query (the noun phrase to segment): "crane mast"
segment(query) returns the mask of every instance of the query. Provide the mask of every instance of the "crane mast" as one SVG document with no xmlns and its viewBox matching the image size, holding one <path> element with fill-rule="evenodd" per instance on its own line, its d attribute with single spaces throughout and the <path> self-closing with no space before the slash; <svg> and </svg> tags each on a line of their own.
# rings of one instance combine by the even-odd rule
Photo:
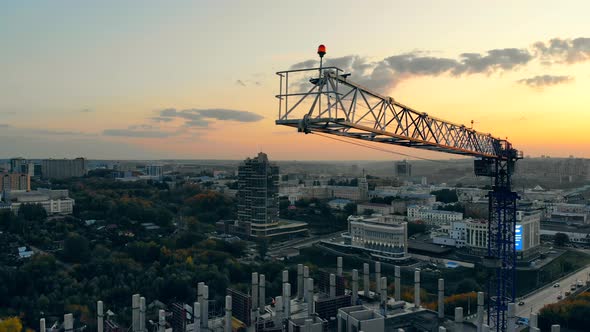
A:
<svg viewBox="0 0 590 332">
<path fill-rule="evenodd" d="M 516 203 L 518 196 L 511 188 L 511 179 L 516 161 L 522 158 L 522 153 L 513 148 L 507 140 L 494 137 L 490 134 L 478 132 L 472 128 L 446 121 L 415 110 L 395 100 L 349 80 L 349 75 L 337 67 L 323 67 L 317 68 L 296 69 L 276 72 L 280 79 L 279 108 L 276 124 L 293 127 L 304 134 L 321 133 L 361 140 L 474 157 L 474 169 L 477 176 L 492 177 L 494 185 L 489 193 L 488 251 L 482 262 L 492 272 L 488 281 L 487 301 L 488 323 L 492 331 L 507 331 L 507 306 L 516 300 L 516 250 L 515 246 L 516 218 Z"/>
</svg>

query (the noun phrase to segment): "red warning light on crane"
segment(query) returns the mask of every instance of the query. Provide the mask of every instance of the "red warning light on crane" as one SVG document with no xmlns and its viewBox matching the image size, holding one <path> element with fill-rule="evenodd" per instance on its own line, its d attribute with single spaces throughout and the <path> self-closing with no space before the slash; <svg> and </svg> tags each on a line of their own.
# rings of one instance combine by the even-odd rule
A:
<svg viewBox="0 0 590 332">
<path fill-rule="evenodd" d="M 323 58 L 323 57 L 326 53 L 326 49 L 325 45 L 322 44 L 318 46 L 318 50 L 317 52 L 320 57 Z"/>
</svg>

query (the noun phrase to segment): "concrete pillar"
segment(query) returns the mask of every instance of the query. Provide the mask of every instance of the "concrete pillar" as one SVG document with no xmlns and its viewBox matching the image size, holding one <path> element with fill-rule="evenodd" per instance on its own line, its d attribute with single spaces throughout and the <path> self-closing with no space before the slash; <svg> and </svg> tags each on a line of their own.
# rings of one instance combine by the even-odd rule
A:
<svg viewBox="0 0 590 332">
<path fill-rule="evenodd" d="M 287 283 L 283 285 L 284 289 L 283 290 L 283 298 L 284 307 L 283 309 L 286 320 L 290 318 L 291 310 L 291 305 L 290 307 L 291 301 L 291 283 Z"/>
<path fill-rule="evenodd" d="M 329 294 L 330 298 L 332 298 L 336 297 L 336 277 L 334 274 L 330 274 L 329 278 Z"/>
<path fill-rule="evenodd" d="M 203 303 L 203 299 L 204 287 L 205 286 L 204 282 L 199 282 L 197 286 L 197 303 L 198 301 L 201 305 Z M 201 309 L 201 318 L 202 316 L 202 307 Z"/>
<path fill-rule="evenodd" d="M 307 332 L 312 332 L 312 326 L 313 320 L 311 319 L 306 319 L 304 323 L 304 331 Z"/>
<path fill-rule="evenodd" d="M 482 332 L 483 321 L 484 319 L 484 293 L 482 292 L 478 292 L 477 295 L 477 319 L 476 324 L 477 328 L 477 332 Z"/>
<path fill-rule="evenodd" d="M 370 272 L 368 263 L 364 263 L 363 266 L 363 282 L 364 296 L 368 298 L 370 295 L 370 283 L 369 274 Z"/>
<path fill-rule="evenodd" d="M 203 301 L 201 304 L 201 324 L 203 328 L 208 328 L 208 300 L 209 294 L 208 287 L 206 284 L 203 288 Z"/>
<path fill-rule="evenodd" d="M 401 328 L 399 328 L 398 327 L 397 332 L 405 332 L 405 330 Z"/>
<path fill-rule="evenodd" d="M 401 271 L 400 266 L 395 266 L 394 269 L 395 285 L 394 283 L 395 291 L 394 297 L 396 301 L 400 301 L 401 299 Z"/>
<path fill-rule="evenodd" d="M 193 310 L 194 322 L 193 320 L 195 330 L 193 331 L 196 332 L 200 332 L 201 326 L 201 307 L 199 302 L 194 302 L 193 306 Z"/>
<path fill-rule="evenodd" d="M 308 302 L 307 294 L 308 296 L 307 285 L 308 285 L 307 280 L 309 277 L 309 268 L 308 266 L 304 266 L 303 269 L 303 293 L 304 291 L 303 297 L 305 302 Z"/>
<path fill-rule="evenodd" d="M 441 332 L 446 332 L 447 331 L 445 327 L 441 326 L 440 325 L 438 331 Z"/>
<path fill-rule="evenodd" d="M 45 318 L 41 318 L 40 321 L 40 327 L 39 331 L 42 332 L 46 332 L 46 327 Z"/>
<path fill-rule="evenodd" d="M 358 271 L 357 269 L 353 269 L 352 272 L 352 290 L 351 305 L 356 305 L 358 298 Z"/>
<path fill-rule="evenodd" d="M 265 312 L 265 289 L 266 283 L 264 274 L 260 274 L 259 277 L 259 311 L 261 314 Z"/>
<path fill-rule="evenodd" d="M 420 308 L 420 270 L 418 269 L 415 270 L 414 279 L 414 304 L 415 308 Z"/>
<path fill-rule="evenodd" d="M 490 332 L 490 328 L 487 324 L 483 324 L 482 327 L 482 332 Z"/>
<path fill-rule="evenodd" d="M 507 312 L 507 327 L 506 332 L 515 332 L 516 325 L 515 310 L 515 304 L 513 303 L 508 303 Z"/>
<path fill-rule="evenodd" d="M 456 307 L 455 310 L 455 321 L 454 332 L 463 332 L 463 308 L 461 307 Z"/>
<path fill-rule="evenodd" d="M 139 294 L 136 294 L 132 295 L 132 331 L 135 332 L 139 332 L 139 308 L 140 296 Z"/>
<path fill-rule="evenodd" d="M 283 300 L 282 296 L 277 296 L 275 299 L 275 310 L 276 318 L 280 320 L 282 320 L 284 316 L 283 315 L 283 309 L 284 307 Z"/>
<path fill-rule="evenodd" d="M 140 297 L 140 315 L 139 327 L 141 332 L 146 332 L 146 301 L 145 297 Z"/>
<path fill-rule="evenodd" d="M 529 327 L 529 332 L 540 332 L 540 329 L 537 327 Z"/>
<path fill-rule="evenodd" d="M 381 286 L 381 266 L 380 262 L 375 262 L 375 286 L 376 284 L 375 291 L 376 295 L 378 295 L 380 294 Z"/>
<path fill-rule="evenodd" d="M 282 273 L 282 283 L 284 284 L 289 282 L 289 271 L 287 270 L 283 270 Z"/>
<path fill-rule="evenodd" d="M 380 300 L 383 307 L 384 308 L 386 307 L 387 301 L 387 278 L 385 277 L 381 277 L 379 281 L 378 286 L 380 296 Z"/>
<path fill-rule="evenodd" d="M 104 308 L 103 303 L 102 301 L 98 301 L 97 304 L 97 332 L 103 332 L 104 330 Z"/>
<path fill-rule="evenodd" d="M 560 325 L 556 324 L 555 324 L 551 326 L 551 332 L 560 332 Z"/>
<path fill-rule="evenodd" d="M 67 332 L 72 332 L 73 330 L 73 323 L 74 325 L 73 318 L 73 314 L 69 313 L 64 315 L 64 331 Z"/>
<path fill-rule="evenodd" d="M 307 280 L 307 284 L 308 312 L 308 316 L 310 317 L 312 316 L 314 312 L 314 307 L 313 309 L 314 304 L 313 297 L 314 284 L 314 280 L 311 278 L 309 278 L 305 280 Z"/>
<path fill-rule="evenodd" d="M 232 297 L 228 295 L 225 298 L 225 327 L 224 332 L 232 332 Z"/>
<path fill-rule="evenodd" d="M 163 310 L 159 310 L 158 319 L 158 332 L 165 332 L 166 328 L 165 311 Z"/>
<path fill-rule="evenodd" d="M 343 267 L 343 261 L 342 257 L 337 257 L 337 271 L 336 275 L 340 277 L 342 277 Z"/>
<path fill-rule="evenodd" d="M 257 272 L 253 272 L 251 276 L 251 296 L 252 308 L 253 310 L 258 308 L 258 304 L 259 302 L 258 298 L 259 284 L 258 286 L 259 281 L 259 277 Z"/>
<path fill-rule="evenodd" d="M 444 279 L 440 278 L 438 280 L 438 318 L 443 320 L 444 316 Z"/>
<path fill-rule="evenodd" d="M 534 313 L 531 313 L 529 322 L 529 326 L 532 327 L 538 327 L 538 315 Z"/>
<path fill-rule="evenodd" d="M 297 297 L 299 300 L 303 299 L 304 295 L 303 290 L 304 286 L 303 285 L 304 281 L 303 276 L 303 266 L 302 264 L 298 264 L 297 267 Z"/>
</svg>

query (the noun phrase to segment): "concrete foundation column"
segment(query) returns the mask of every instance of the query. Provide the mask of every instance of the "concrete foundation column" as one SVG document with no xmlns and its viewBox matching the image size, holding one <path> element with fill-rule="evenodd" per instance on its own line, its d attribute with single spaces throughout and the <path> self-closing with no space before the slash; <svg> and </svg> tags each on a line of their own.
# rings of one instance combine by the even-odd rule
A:
<svg viewBox="0 0 590 332">
<path fill-rule="evenodd" d="M 340 277 L 342 276 L 343 268 L 343 261 L 342 257 L 337 257 L 337 270 L 336 275 Z"/>
<path fill-rule="evenodd" d="M 532 332 L 540 332 L 540 329 L 537 327 L 529 327 L 529 331 Z"/>
<path fill-rule="evenodd" d="M 381 277 L 378 284 L 379 284 L 379 288 L 378 286 L 380 297 L 380 301 L 383 308 L 386 308 L 387 302 L 387 278 L 385 277 Z"/>
<path fill-rule="evenodd" d="M 368 263 L 364 263 L 363 266 L 363 282 L 364 296 L 368 298 L 370 295 L 370 278 L 369 274 L 370 272 Z"/>
<path fill-rule="evenodd" d="M 380 294 L 381 286 L 381 266 L 380 262 L 375 262 L 375 285 L 376 285 L 375 289 L 375 293 L 378 295 Z"/>
<path fill-rule="evenodd" d="M 477 295 L 477 319 L 476 324 L 477 328 L 477 332 L 482 332 L 482 328 L 484 319 L 484 293 L 482 292 L 478 292 Z"/>
<path fill-rule="evenodd" d="M 46 325 L 45 318 L 41 318 L 40 321 L 40 325 L 39 325 L 40 327 L 39 331 L 42 332 L 46 332 Z"/>
<path fill-rule="evenodd" d="M 251 276 L 251 295 L 252 309 L 258 309 L 259 299 L 258 300 L 259 284 L 259 277 L 257 272 L 253 272 Z"/>
<path fill-rule="evenodd" d="M 289 283 L 284 284 L 283 295 L 284 308 L 283 309 L 286 320 L 290 318 L 291 310 L 291 284 Z"/>
<path fill-rule="evenodd" d="M 299 300 L 303 299 L 304 295 L 303 290 L 304 286 L 303 285 L 304 281 L 303 276 L 303 266 L 302 264 L 298 264 L 297 267 L 297 297 Z"/>
<path fill-rule="evenodd" d="M 132 296 L 132 331 L 135 332 L 139 332 L 139 323 L 140 319 L 139 317 L 140 307 L 139 309 L 140 303 L 139 305 L 140 300 L 140 296 L 139 294 L 135 294 L 133 295 Z"/>
<path fill-rule="evenodd" d="M 197 285 L 197 302 L 201 304 L 203 303 L 203 299 L 204 287 L 205 286 L 204 282 L 199 282 Z M 201 315 L 200 315 L 202 318 L 202 307 L 201 310 Z"/>
<path fill-rule="evenodd" d="M 140 312 L 139 319 L 140 317 L 139 324 L 139 328 L 141 332 L 146 332 L 146 301 L 145 297 L 140 297 Z"/>
<path fill-rule="evenodd" d="M 394 297 L 396 301 L 400 301 L 401 299 L 401 270 L 399 266 L 395 266 L 394 274 L 395 280 L 394 278 L 395 285 L 394 283 L 395 291 Z"/>
<path fill-rule="evenodd" d="M 447 331 L 445 327 L 441 326 L 440 325 L 438 331 L 441 332 L 446 332 Z"/>
<path fill-rule="evenodd" d="M 276 318 L 280 320 L 281 320 L 284 318 L 283 313 L 284 303 L 283 305 L 283 300 L 282 296 L 277 296 L 275 299 L 275 308 Z"/>
<path fill-rule="evenodd" d="M 206 284 L 203 288 L 203 301 L 201 304 L 201 324 L 203 328 L 208 328 L 208 300 L 209 294 L 208 287 Z"/>
<path fill-rule="evenodd" d="M 193 320 L 195 331 L 193 332 L 200 332 L 201 328 L 201 307 L 199 302 L 194 302 L 193 306 L 193 310 L 194 322 Z"/>
<path fill-rule="evenodd" d="M 304 266 L 303 269 L 303 293 L 304 301 L 307 302 L 309 302 L 308 301 L 307 294 L 308 296 L 307 285 L 308 285 L 307 280 L 309 277 L 309 268 L 308 266 Z"/>
<path fill-rule="evenodd" d="M 357 269 L 353 269 L 352 272 L 352 290 L 351 305 L 356 305 L 358 298 L 358 271 Z"/>
<path fill-rule="evenodd" d="M 508 303 L 507 312 L 507 327 L 506 332 L 515 332 L 516 325 L 515 310 L 515 304 L 513 303 Z"/>
<path fill-rule="evenodd" d="M 555 324 L 551 326 L 551 332 L 560 332 L 560 325 L 556 324 Z"/>
<path fill-rule="evenodd" d="M 72 332 L 73 330 L 73 314 L 69 313 L 64 315 L 64 331 L 67 332 Z"/>
<path fill-rule="evenodd" d="M 487 324 L 483 324 L 482 327 L 482 332 L 490 332 L 490 328 Z"/>
<path fill-rule="evenodd" d="M 307 300 L 308 306 L 308 316 L 310 317 L 313 315 L 314 311 L 313 288 L 314 290 L 314 281 L 311 277 L 305 280 L 307 280 L 307 296 L 308 302 Z"/>
<path fill-rule="evenodd" d="M 225 298 L 225 327 L 224 332 L 232 332 L 232 297 L 228 295 Z"/>
<path fill-rule="evenodd" d="M 463 332 L 463 308 L 461 307 L 456 307 L 455 310 L 455 321 L 454 332 Z"/>
<path fill-rule="evenodd" d="M 330 298 L 332 298 L 336 297 L 336 277 L 334 274 L 330 274 L 329 287 L 329 294 Z"/>
<path fill-rule="evenodd" d="M 415 308 L 420 308 L 420 270 L 418 269 L 415 270 L 414 279 L 414 304 Z"/>
<path fill-rule="evenodd" d="M 266 283 L 264 274 L 260 274 L 259 277 L 259 311 L 261 314 L 265 312 L 265 289 Z"/>
<path fill-rule="evenodd" d="M 159 310 L 158 319 L 158 332 L 165 332 L 166 328 L 165 311 L 163 310 Z"/>
<path fill-rule="evenodd" d="M 103 303 L 102 301 L 98 301 L 97 304 L 97 332 L 103 332 L 104 330 L 104 308 Z M 46 331 L 41 331 L 44 332 Z"/>
<path fill-rule="evenodd" d="M 444 316 L 444 279 L 440 278 L 438 280 L 438 318 L 443 320 Z"/>
<path fill-rule="evenodd" d="M 532 327 L 538 327 L 538 315 L 534 313 L 531 313 L 529 321 L 529 326 Z"/>
<path fill-rule="evenodd" d="M 306 319 L 304 323 L 304 331 L 307 332 L 312 332 L 312 326 L 313 320 L 311 319 Z"/>
</svg>

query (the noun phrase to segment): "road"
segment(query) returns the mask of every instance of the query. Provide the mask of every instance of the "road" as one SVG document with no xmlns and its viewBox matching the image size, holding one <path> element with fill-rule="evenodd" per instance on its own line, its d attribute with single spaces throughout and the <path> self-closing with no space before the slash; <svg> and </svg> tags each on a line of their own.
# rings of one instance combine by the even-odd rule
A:
<svg viewBox="0 0 590 332">
<path fill-rule="evenodd" d="M 590 273 L 590 266 L 589 266 L 572 275 L 558 281 L 553 282 L 555 283 L 559 283 L 560 287 L 552 287 L 553 284 L 541 289 L 534 293 L 526 297 L 519 299 L 519 301 L 523 301 L 525 304 L 521 306 L 517 306 L 516 312 L 518 317 L 529 317 L 531 313 L 538 313 L 541 308 L 547 304 L 559 302 L 557 298 L 560 294 L 564 296 L 565 292 L 570 290 L 570 285 L 574 283 L 578 280 L 582 280 L 584 283 L 588 280 Z"/>
<path fill-rule="evenodd" d="M 310 246 L 323 240 L 326 240 L 333 237 L 339 237 L 346 230 L 342 230 L 337 232 L 320 236 L 314 236 L 309 238 L 292 240 L 276 246 L 269 248 L 269 253 L 279 252 L 284 249 L 291 248 L 299 249 Z"/>
</svg>

